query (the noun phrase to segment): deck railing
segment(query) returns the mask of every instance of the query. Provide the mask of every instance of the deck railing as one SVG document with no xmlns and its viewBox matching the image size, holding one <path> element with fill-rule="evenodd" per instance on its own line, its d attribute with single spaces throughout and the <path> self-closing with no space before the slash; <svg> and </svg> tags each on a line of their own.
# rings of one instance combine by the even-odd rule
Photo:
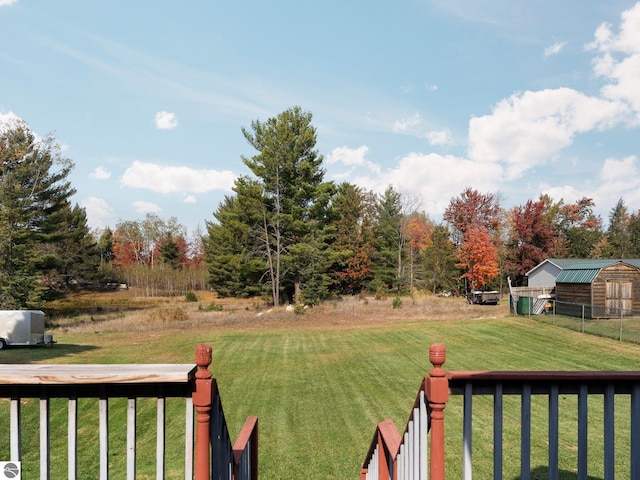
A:
<svg viewBox="0 0 640 480">
<path fill-rule="evenodd" d="M 79 479 L 79 439 L 85 438 L 86 431 L 97 431 L 99 449 L 94 458 L 83 458 L 81 463 L 89 463 L 95 479 L 106 480 L 111 476 L 130 479 L 142 476 L 137 467 L 138 431 L 152 429 L 153 425 L 138 425 L 139 403 L 155 402 L 155 478 L 163 479 L 169 469 L 165 462 L 167 455 L 167 441 L 174 449 L 182 440 L 167 437 L 167 433 L 179 431 L 184 433 L 184 461 L 182 467 L 170 469 L 174 479 L 176 470 L 183 471 L 186 480 L 224 479 L 233 480 L 257 480 L 258 425 L 256 417 L 248 417 L 235 444 L 231 445 L 217 384 L 208 369 L 211 362 L 211 346 L 199 345 L 196 349 L 196 364 L 114 365 L 0 365 L 0 399 L 9 403 L 9 425 L 0 425 L 0 430 L 10 431 L 9 452 L 0 451 L 0 461 L 23 462 L 23 430 L 34 430 L 28 419 L 23 418 L 23 406 L 33 402 L 39 402 L 39 478 L 45 480 L 51 479 L 51 461 L 54 456 L 67 455 L 66 478 Z M 62 452 L 52 451 L 51 406 L 53 399 L 62 399 L 67 402 L 67 440 Z M 127 425 L 120 425 L 116 432 L 124 431 L 127 439 L 117 444 L 124 448 L 125 452 L 111 452 L 114 442 L 110 440 L 110 423 L 121 416 Z M 184 414 L 167 419 L 167 403 L 184 399 Z M 85 407 L 87 399 L 94 399 L 97 404 L 96 414 L 79 413 L 79 399 Z M 113 456 L 126 456 L 125 472 L 113 472 Z M 38 478 L 35 470 L 22 473 L 22 478 Z M 125 412 L 113 412 L 118 408 L 123 408 Z"/>
<path fill-rule="evenodd" d="M 533 477 L 531 467 L 532 441 L 532 398 L 541 396 L 546 410 L 545 432 L 547 453 L 543 463 L 548 479 L 558 479 L 560 461 L 565 452 L 559 448 L 562 433 L 560 407 L 574 408 L 577 430 L 569 435 L 576 441 L 576 463 L 571 469 L 578 480 L 591 479 L 588 469 L 595 464 L 601 464 L 603 479 L 614 480 L 617 471 L 619 478 L 640 479 L 640 372 L 573 372 L 445 371 L 441 368 L 446 358 L 444 346 L 435 343 L 430 349 L 430 358 L 434 368 L 424 380 L 413 408 L 403 437 L 398 434 L 392 421 L 388 420 L 379 424 L 362 467 L 361 479 L 374 480 L 417 480 L 422 479 L 445 480 L 444 429 L 443 414 L 449 398 L 440 390 L 440 382 L 445 381 L 448 395 L 462 395 L 461 427 L 461 441 L 460 456 L 447 454 L 447 459 L 455 458 L 461 463 L 462 479 L 472 480 L 474 463 L 473 434 L 482 434 L 480 441 L 492 443 L 482 450 L 493 454 L 491 479 L 503 479 L 505 440 L 505 396 L 516 396 L 520 398 L 518 426 L 519 434 L 519 472 L 515 478 L 526 480 Z M 588 456 L 594 454 L 594 446 L 590 444 L 590 421 L 602 426 L 602 452 L 595 452 L 599 458 L 595 461 Z M 484 409 L 474 414 L 473 401 L 475 396 L 492 396 L 492 411 L 486 411 L 487 402 L 482 403 Z M 625 429 L 616 430 L 616 421 L 625 417 Z M 473 419 L 483 419 L 480 431 L 474 430 Z M 494 430 L 488 436 L 485 428 L 487 416 Z M 431 420 L 425 428 L 425 408 Z M 628 412 L 615 411 L 617 406 L 628 408 Z M 452 418 L 458 411 L 450 411 L 446 418 Z M 615 456 L 622 452 L 627 457 L 621 460 Z M 427 452 L 429 452 L 429 472 L 426 467 Z M 568 401 L 567 397 L 575 397 L 575 402 Z M 512 408 L 507 422 L 512 421 Z M 451 449 L 451 440 L 447 444 Z"/>
</svg>

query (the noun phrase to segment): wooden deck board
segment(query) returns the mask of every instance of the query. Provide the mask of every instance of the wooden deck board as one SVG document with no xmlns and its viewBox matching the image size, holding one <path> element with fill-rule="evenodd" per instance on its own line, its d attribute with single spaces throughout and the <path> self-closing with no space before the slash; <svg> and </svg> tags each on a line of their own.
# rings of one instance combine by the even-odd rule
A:
<svg viewBox="0 0 640 480">
<path fill-rule="evenodd" d="M 0 384 L 31 385 L 84 384 L 117 384 L 140 383 L 185 383 L 191 381 L 194 377 L 197 366 L 193 364 L 108 364 L 74 365 L 49 364 L 15 365 L 5 364 L 0 366 Z"/>
</svg>

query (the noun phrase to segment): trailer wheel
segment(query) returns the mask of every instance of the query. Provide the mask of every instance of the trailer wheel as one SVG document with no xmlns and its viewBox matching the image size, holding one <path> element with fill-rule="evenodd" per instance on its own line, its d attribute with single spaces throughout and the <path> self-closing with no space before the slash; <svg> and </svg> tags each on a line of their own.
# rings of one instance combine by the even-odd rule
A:
<svg viewBox="0 0 640 480">
<path fill-rule="evenodd" d="M 0 350 L 2 350 L 6 348 L 7 344 L 5 340 L 1 338 L 0 339 Z"/>
</svg>

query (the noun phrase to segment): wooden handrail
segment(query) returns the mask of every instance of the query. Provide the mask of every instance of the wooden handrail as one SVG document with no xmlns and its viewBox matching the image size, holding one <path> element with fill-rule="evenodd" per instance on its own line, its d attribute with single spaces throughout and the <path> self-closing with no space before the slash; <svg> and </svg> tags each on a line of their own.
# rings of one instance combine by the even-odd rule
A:
<svg viewBox="0 0 640 480">
<path fill-rule="evenodd" d="M 249 416 L 246 420 L 233 446 L 234 468 L 233 480 L 238 480 L 241 478 L 248 478 L 252 480 L 257 480 L 258 476 L 258 417 L 254 416 Z M 248 458 L 245 458 L 248 452 Z"/>
<path fill-rule="evenodd" d="M 396 455 L 392 457 L 393 467 L 388 467 L 386 459 L 379 459 L 374 455 L 383 448 L 395 448 L 396 442 L 388 440 L 390 436 L 380 434 L 382 424 L 387 430 L 396 429 L 390 420 L 379 423 L 361 469 L 361 479 L 376 480 L 426 478 L 426 469 L 415 463 L 422 460 L 422 453 L 408 456 L 413 465 L 396 465 L 407 442 L 427 451 L 426 443 L 421 440 L 416 443 L 416 414 L 420 396 L 423 391 L 430 409 L 429 414 L 430 425 L 420 427 L 429 430 L 429 480 L 445 480 L 445 457 L 444 412 L 450 395 L 464 395 L 463 418 L 463 478 L 471 479 L 471 441 L 472 395 L 494 395 L 494 472 L 498 472 L 498 479 L 502 468 L 502 395 L 518 395 L 522 397 L 521 472 L 524 478 L 528 478 L 531 428 L 530 421 L 531 397 L 535 395 L 546 395 L 549 399 L 549 473 L 553 476 L 558 469 L 558 419 L 559 395 L 574 394 L 578 397 L 578 470 L 580 478 L 586 478 L 587 464 L 587 399 L 590 394 L 604 395 L 604 453 L 605 479 L 613 478 L 615 449 L 614 433 L 614 396 L 620 394 L 629 395 L 631 399 L 630 478 L 640 478 L 640 371 L 445 371 L 442 367 L 446 360 L 446 350 L 442 344 L 432 344 L 429 351 L 429 358 L 433 367 L 424 379 L 397 450 Z"/>
<path fill-rule="evenodd" d="M 366 458 L 372 458 L 377 452 L 378 458 L 378 465 L 377 467 L 379 471 L 378 478 L 383 479 L 388 479 L 393 474 L 395 477 L 395 467 L 393 459 L 389 464 L 388 458 L 394 459 L 397 455 L 402 440 L 402 436 L 398 432 L 392 420 L 388 419 L 378 423 L 371 443 Z M 365 461 L 361 468 L 360 480 L 365 480 L 369 471 Z"/>
<path fill-rule="evenodd" d="M 98 365 L 60 365 L 42 364 L 20 365 L 0 365 L 0 398 L 10 399 L 10 461 L 22 462 L 22 422 L 21 408 L 23 399 L 38 399 L 40 406 L 40 478 L 48 478 L 50 466 L 49 401 L 55 398 L 68 399 L 68 478 L 75 479 L 77 474 L 78 398 L 95 398 L 99 405 L 100 478 L 109 478 L 108 404 L 111 398 L 127 399 L 127 478 L 134 478 L 136 474 L 135 458 L 136 399 L 148 397 L 157 399 L 157 450 L 156 467 L 158 478 L 164 476 L 165 432 L 165 398 L 181 398 L 185 399 L 185 453 L 185 477 L 197 480 L 210 480 L 214 460 L 225 464 L 216 467 L 231 480 L 257 480 L 258 462 L 258 417 L 248 417 L 235 445 L 229 441 L 217 384 L 209 370 L 213 350 L 207 345 L 198 345 L 195 352 L 196 364 Z M 239 471 L 239 462 L 248 459 L 245 470 Z M 224 442 L 219 439 L 225 435 Z M 216 450 L 213 456 L 214 442 Z"/>
</svg>

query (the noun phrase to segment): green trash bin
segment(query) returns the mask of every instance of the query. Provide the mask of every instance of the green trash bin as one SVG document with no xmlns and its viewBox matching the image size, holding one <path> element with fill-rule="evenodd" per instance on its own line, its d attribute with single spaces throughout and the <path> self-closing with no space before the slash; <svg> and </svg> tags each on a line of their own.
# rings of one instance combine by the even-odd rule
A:
<svg viewBox="0 0 640 480">
<path fill-rule="evenodd" d="M 533 297 L 528 297 L 522 296 L 524 297 L 519 297 L 517 304 L 517 313 L 521 315 L 528 315 L 532 313 L 533 303 Z"/>
</svg>

